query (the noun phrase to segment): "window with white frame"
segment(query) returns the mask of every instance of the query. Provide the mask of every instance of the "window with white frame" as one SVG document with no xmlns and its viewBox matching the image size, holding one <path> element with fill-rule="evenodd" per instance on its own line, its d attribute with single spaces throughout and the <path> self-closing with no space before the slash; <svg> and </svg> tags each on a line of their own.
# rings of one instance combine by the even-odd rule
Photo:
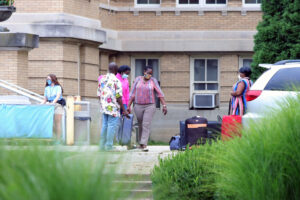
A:
<svg viewBox="0 0 300 200">
<path fill-rule="evenodd" d="M 177 0 L 177 5 L 203 5 L 201 6 L 206 5 L 225 5 L 227 4 L 227 0 Z"/>
<path fill-rule="evenodd" d="M 218 59 L 194 59 L 192 65 L 192 70 L 193 75 L 192 82 L 192 86 L 194 91 L 218 91 L 219 86 L 218 69 Z"/>
<path fill-rule="evenodd" d="M 244 67 L 250 67 L 251 69 L 251 65 L 253 60 L 251 57 L 240 57 L 239 62 L 239 68 Z"/>
<path fill-rule="evenodd" d="M 243 0 L 244 5 L 260 5 L 261 4 L 261 0 Z"/>
<path fill-rule="evenodd" d="M 136 4 L 136 5 L 140 6 L 145 5 L 160 5 L 160 0 L 135 0 Z"/>
<path fill-rule="evenodd" d="M 145 66 L 151 66 L 153 69 L 153 77 L 157 79 L 159 82 L 159 59 L 155 58 L 136 58 L 132 61 L 134 61 L 133 66 L 134 66 L 134 70 L 133 68 L 132 71 L 134 77 L 133 81 L 137 76 L 143 76 L 144 74 L 144 70 Z"/>
<path fill-rule="evenodd" d="M 206 4 L 226 4 L 226 0 L 206 0 Z"/>
</svg>

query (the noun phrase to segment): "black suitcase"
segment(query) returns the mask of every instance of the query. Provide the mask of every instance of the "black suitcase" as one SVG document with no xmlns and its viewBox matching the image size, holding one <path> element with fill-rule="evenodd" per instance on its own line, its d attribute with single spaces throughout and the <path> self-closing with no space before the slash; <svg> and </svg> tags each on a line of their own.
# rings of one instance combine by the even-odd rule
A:
<svg viewBox="0 0 300 200">
<path fill-rule="evenodd" d="M 184 150 L 185 149 L 187 144 L 186 140 L 185 127 L 185 121 L 181 121 L 179 122 L 180 128 L 180 149 Z"/>
<path fill-rule="evenodd" d="M 222 123 L 218 121 L 208 121 L 207 127 L 208 135 L 209 140 L 212 141 L 212 140 L 217 141 L 219 138 L 220 140 L 221 134 L 221 127 Z"/>
<path fill-rule="evenodd" d="M 207 124 L 208 122 L 206 118 L 198 116 L 196 116 L 185 120 L 185 127 L 186 141 L 189 146 L 191 146 L 197 144 L 205 144 L 208 137 Z"/>
</svg>

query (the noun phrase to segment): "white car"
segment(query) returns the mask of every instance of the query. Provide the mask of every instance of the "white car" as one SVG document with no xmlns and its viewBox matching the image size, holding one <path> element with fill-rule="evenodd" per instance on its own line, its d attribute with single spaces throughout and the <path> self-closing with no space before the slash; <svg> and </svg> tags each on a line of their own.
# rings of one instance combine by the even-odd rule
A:
<svg viewBox="0 0 300 200">
<path fill-rule="evenodd" d="M 259 66 L 264 67 L 269 69 L 260 76 L 252 86 L 246 95 L 247 105 L 247 113 L 242 117 L 242 121 L 243 127 L 248 128 L 250 121 L 257 121 L 270 111 L 273 109 L 277 109 L 286 99 L 286 97 L 292 97 L 297 95 L 297 92 L 295 92 L 295 87 L 300 87 L 300 60 L 284 60 L 286 61 L 281 61 L 274 64 L 262 64 Z"/>
</svg>

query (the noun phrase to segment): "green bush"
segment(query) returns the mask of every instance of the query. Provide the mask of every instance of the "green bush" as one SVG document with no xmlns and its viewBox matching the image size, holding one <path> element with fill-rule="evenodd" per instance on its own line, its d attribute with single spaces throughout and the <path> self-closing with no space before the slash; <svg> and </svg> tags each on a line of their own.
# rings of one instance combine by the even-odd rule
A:
<svg viewBox="0 0 300 200">
<path fill-rule="evenodd" d="M 262 119 L 259 123 L 252 124 L 249 129 L 243 131 L 242 139 L 238 137 L 229 141 L 216 143 L 211 146 L 207 145 L 188 151 L 179 153 L 164 160 L 160 160 L 159 166 L 155 167 L 152 173 L 153 191 L 155 199 L 187 199 L 250 200 L 265 200 L 269 199 L 276 200 L 288 199 L 289 200 L 300 199 L 300 96 L 295 99 L 289 99 L 286 104 L 281 105 L 281 112 L 275 111 L 270 113 L 266 119 Z"/>
<path fill-rule="evenodd" d="M 154 168 L 152 172 L 151 177 L 153 185 L 153 194 L 155 199 L 187 199 L 191 200 L 195 199 L 213 199 L 215 188 L 214 180 L 215 176 L 214 171 L 214 165 L 211 161 L 214 154 L 215 155 L 218 149 L 215 145 L 210 146 L 206 145 L 199 148 L 195 148 L 184 152 L 180 152 L 176 155 L 173 155 L 169 157 L 164 159 L 160 159 L 159 165 Z"/>
<path fill-rule="evenodd" d="M 104 159 L 100 159 L 105 155 L 99 155 L 96 153 L 74 153 L 50 150 L 46 147 L 6 146 L 2 145 L 0 148 L 0 199 L 3 200 L 64 200 L 81 200 L 86 199 L 90 200 L 97 199 L 120 199 L 120 190 L 113 182 L 114 177 L 112 168 L 105 167 Z"/>
<path fill-rule="evenodd" d="M 248 130 L 244 131 L 242 139 L 236 139 L 231 141 L 226 144 L 226 152 L 221 156 L 217 158 L 221 164 L 218 176 L 217 185 L 221 199 L 265 200 L 266 199 L 278 200 L 287 199 L 291 200 L 300 198 L 300 97 L 296 99 L 289 99 L 288 103 L 281 106 L 281 111 L 270 113 L 268 118 L 264 119 L 259 123 L 253 124 Z"/>
<path fill-rule="evenodd" d="M 14 1 L 15 0 L 0 0 L 0 6 L 9 6 L 13 5 Z"/>
</svg>

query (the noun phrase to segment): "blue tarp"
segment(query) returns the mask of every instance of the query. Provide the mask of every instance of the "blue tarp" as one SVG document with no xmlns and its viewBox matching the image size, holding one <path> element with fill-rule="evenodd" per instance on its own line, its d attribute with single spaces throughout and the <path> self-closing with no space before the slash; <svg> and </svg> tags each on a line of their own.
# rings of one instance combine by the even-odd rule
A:
<svg viewBox="0 0 300 200">
<path fill-rule="evenodd" d="M 2 104 L 0 107 L 0 138 L 51 138 L 53 134 L 54 105 L 8 105 Z"/>
</svg>

